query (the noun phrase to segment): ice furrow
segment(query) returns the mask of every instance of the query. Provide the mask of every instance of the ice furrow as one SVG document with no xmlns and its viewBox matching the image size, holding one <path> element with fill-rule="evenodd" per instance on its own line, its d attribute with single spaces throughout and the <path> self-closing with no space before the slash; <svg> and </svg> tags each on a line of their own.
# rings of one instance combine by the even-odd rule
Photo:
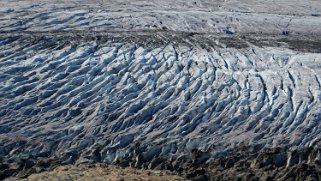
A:
<svg viewBox="0 0 321 181">
<path fill-rule="evenodd" d="M 300 52 L 283 48 L 260 47 L 252 45 L 244 48 L 223 48 L 216 45 L 207 50 L 197 47 L 188 48 L 186 44 L 180 45 L 170 42 L 160 46 L 149 47 L 127 41 L 114 43 L 112 39 L 101 41 L 96 38 L 87 39 L 79 43 L 75 40 L 63 40 L 46 48 L 42 41 L 35 41 L 24 44 L 14 43 L 20 39 L 10 40 L 4 39 L 0 45 L 7 52 L 1 57 L 0 76 L 0 135 L 13 134 L 23 137 L 37 155 L 59 155 L 67 162 L 76 162 L 71 158 L 77 153 L 79 159 L 87 158 L 92 159 L 91 148 L 100 145 L 100 159 L 112 161 L 125 157 L 123 153 L 130 154 L 132 149 L 138 143 L 146 146 L 145 159 L 149 160 L 158 155 L 164 154 L 171 149 L 174 156 L 202 145 L 204 149 L 216 145 L 221 145 L 224 150 L 245 142 L 267 148 L 272 145 L 287 146 L 316 145 L 321 141 L 315 137 L 320 133 L 319 115 L 320 99 L 320 86 L 317 69 L 313 69 L 313 63 L 321 54 Z M 9 148 L 14 152 L 23 154 L 28 150 L 16 145 Z M 49 149 L 43 144 L 37 146 L 33 144 L 33 139 L 39 139 L 49 145 L 56 145 Z M 178 148 L 168 148 L 170 143 Z M 11 60 L 15 60 L 13 64 L 6 64 Z M 9 145 L 12 141 L 7 141 L 3 145 Z M 23 40 L 28 35 L 20 35 Z M 22 54 L 14 51 L 27 52 Z M 11 154 L 7 157 L 15 157 Z"/>
</svg>

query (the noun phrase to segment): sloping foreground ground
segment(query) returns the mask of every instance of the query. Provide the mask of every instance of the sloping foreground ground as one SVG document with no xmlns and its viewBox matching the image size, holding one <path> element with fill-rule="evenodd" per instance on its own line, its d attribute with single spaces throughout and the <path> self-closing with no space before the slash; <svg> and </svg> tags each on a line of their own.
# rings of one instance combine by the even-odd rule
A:
<svg viewBox="0 0 321 181">
<path fill-rule="evenodd" d="M 122 180 L 139 181 L 147 181 L 151 180 L 158 181 L 185 181 L 186 179 L 179 176 L 175 175 L 168 171 L 143 170 L 140 170 L 128 168 L 123 168 L 112 166 L 106 166 L 98 164 L 96 165 L 92 165 L 85 164 L 87 165 L 71 166 L 59 166 L 55 168 L 51 171 L 42 172 L 38 174 L 34 174 L 25 179 L 21 179 L 11 178 L 6 180 L 10 181 L 21 180 L 35 181 L 52 180 L 50 181 L 71 180 L 81 180 L 102 181 L 118 181 Z"/>
<path fill-rule="evenodd" d="M 298 7 L 289 5 L 285 12 L 277 8 L 285 4 L 268 5 L 263 2 L 259 5 L 252 2 L 252 6 L 236 1 L 230 5 L 225 1 L 212 4 L 178 3 L 166 8 L 166 2 L 156 9 L 157 4 L 140 7 L 147 2 L 125 3 L 124 7 L 120 4 L 100 4 L 71 1 L 52 3 L 44 1 L 38 5 L 28 1 L 8 1 L 1 10 L 0 59 L 0 179 L 12 176 L 21 178 L 46 169 L 53 169 L 60 165 L 94 163 L 98 162 L 147 169 L 171 170 L 191 179 L 229 180 L 233 179 L 256 180 L 320 179 L 321 150 L 320 146 L 321 118 L 321 85 L 319 76 L 321 72 L 320 19 L 316 8 L 298 2 Z M 217 22 L 224 22 L 217 28 L 210 28 L 207 18 L 204 27 L 194 23 L 201 22 L 200 17 L 209 18 L 218 18 Z M 159 28 L 151 18 L 154 12 L 163 25 L 171 21 L 163 17 L 173 16 L 171 24 Z M 267 13 L 261 6 L 269 8 L 280 15 Z M 237 16 L 241 21 L 230 23 L 230 16 Z M 174 7 L 182 13 L 169 12 Z M 122 16 L 129 12 L 129 20 Z M 112 6 L 120 8 L 109 12 Z M 149 26 L 138 27 L 144 23 Z M 128 23 L 136 26 L 124 26 Z"/>
</svg>

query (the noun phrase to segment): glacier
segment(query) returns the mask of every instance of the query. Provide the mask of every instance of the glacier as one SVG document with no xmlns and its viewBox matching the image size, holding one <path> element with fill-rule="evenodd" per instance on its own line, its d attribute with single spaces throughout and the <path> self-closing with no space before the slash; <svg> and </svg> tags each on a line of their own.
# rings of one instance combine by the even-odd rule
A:
<svg viewBox="0 0 321 181">
<path fill-rule="evenodd" d="M 206 1 L 202 2 L 182 1 L 171 2 L 167 1 L 123 1 L 119 2 L 99 1 L 61 1 L 51 2 L 44 0 L 38 2 L 9 0 L 0 4 L 0 128 L 0 143 L 1 177 L 31 174 L 33 167 L 49 167 L 56 164 L 75 164 L 100 162 L 137 167 L 168 169 L 179 171 L 216 164 L 227 170 L 245 160 L 250 160 L 249 168 L 258 169 L 270 165 L 287 169 L 299 164 L 321 164 L 321 123 L 321 86 L 319 76 L 321 72 L 321 28 L 320 1 L 309 1 L 313 6 L 301 1 L 281 2 L 271 5 L 271 1 Z M 220 180 L 231 178 L 223 174 Z M 194 171 L 189 178 L 199 174 Z M 320 178 L 320 171 L 315 178 Z M 13 163 L 20 164 L 14 168 Z M 218 176 L 221 172 L 213 174 Z"/>
</svg>

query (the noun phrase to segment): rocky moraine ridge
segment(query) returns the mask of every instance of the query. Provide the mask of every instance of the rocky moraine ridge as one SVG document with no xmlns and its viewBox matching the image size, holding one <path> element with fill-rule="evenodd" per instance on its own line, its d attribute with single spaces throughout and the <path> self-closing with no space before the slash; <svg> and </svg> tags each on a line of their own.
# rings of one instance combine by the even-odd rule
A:
<svg viewBox="0 0 321 181">
<path fill-rule="evenodd" d="M 172 13 L 169 19 L 160 19 L 169 7 L 162 5 L 158 11 L 153 10 L 154 5 L 141 7 L 144 11 L 154 11 L 157 22 L 133 9 L 123 9 L 128 6 L 116 4 L 120 9 L 109 12 L 98 11 L 97 7 L 84 0 L 80 4 L 63 2 L 30 6 L 10 0 L 12 6 L 0 8 L 0 15 L 4 15 L 0 22 L 0 179 L 11 177 L 21 178 L 62 165 L 103 163 L 136 168 L 170 170 L 190 179 L 203 180 L 321 180 L 321 111 L 321 42 L 319 29 L 315 28 L 321 21 L 318 13 L 308 14 L 317 10 L 300 11 L 293 7 L 283 14 L 273 16 L 259 27 L 251 30 L 255 11 L 259 18 L 271 17 L 257 5 L 250 9 L 242 3 L 229 4 L 225 1 L 216 2 L 224 9 L 209 9 L 204 13 L 201 4 L 188 3 L 181 7 L 183 14 Z M 207 23 L 212 16 L 222 23 L 213 28 L 198 26 L 192 21 L 202 16 Z M 180 16 L 180 23 L 186 21 L 179 26 L 167 24 L 170 20 L 174 22 Z M 302 21 L 309 25 L 304 31 L 297 28 Z M 229 16 L 241 16 L 237 22 L 232 21 Z M 129 7 L 136 8 L 142 4 L 136 3 Z M 40 7 L 48 9 L 47 13 L 41 12 Z M 122 17 L 123 11 L 132 15 Z M 190 15 L 185 13 L 193 10 Z M 178 7 L 179 2 L 172 7 Z M 23 14 L 25 18 L 18 18 Z"/>
</svg>

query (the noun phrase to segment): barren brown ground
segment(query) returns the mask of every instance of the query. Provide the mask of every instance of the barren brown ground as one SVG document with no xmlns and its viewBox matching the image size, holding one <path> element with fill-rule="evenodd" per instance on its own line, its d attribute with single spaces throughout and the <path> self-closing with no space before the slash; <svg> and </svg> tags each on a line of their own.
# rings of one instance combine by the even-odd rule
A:
<svg viewBox="0 0 321 181">
<path fill-rule="evenodd" d="M 69 180 L 90 181 L 122 181 L 120 180 L 129 181 L 181 181 L 185 179 L 168 171 L 152 170 L 142 170 L 130 168 L 124 168 L 113 166 L 102 166 L 99 164 L 94 165 L 83 165 L 73 166 L 75 165 L 59 166 L 52 170 L 30 175 L 29 177 L 23 179 L 13 178 L 9 178 L 5 180 L 10 181 L 18 180 L 35 181 L 57 181 L 66 180 L 71 181 Z"/>
</svg>

